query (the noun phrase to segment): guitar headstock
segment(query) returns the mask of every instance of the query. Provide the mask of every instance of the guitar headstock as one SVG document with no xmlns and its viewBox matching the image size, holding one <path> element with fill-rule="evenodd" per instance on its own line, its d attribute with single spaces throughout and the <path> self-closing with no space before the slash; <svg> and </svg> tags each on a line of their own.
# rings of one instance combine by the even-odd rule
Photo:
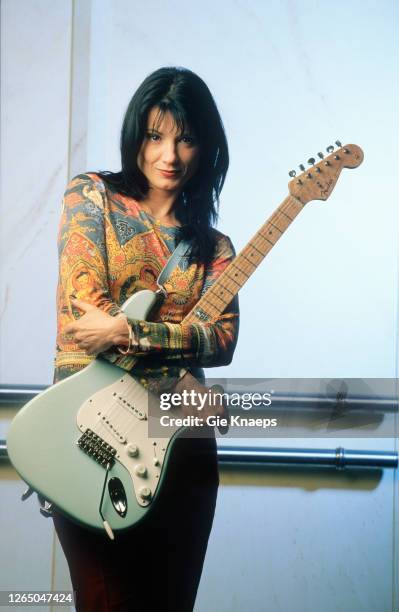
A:
<svg viewBox="0 0 399 612">
<path fill-rule="evenodd" d="M 336 140 L 336 144 L 339 148 L 335 152 L 333 146 L 327 147 L 328 156 L 324 157 L 322 153 L 317 153 L 320 160 L 317 164 L 313 157 L 307 161 L 311 165 L 307 171 L 301 163 L 300 168 L 302 172 L 298 177 L 293 169 L 289 174 L 293 179 L 289 182 L 288 186 L 290 194 L 299 200 L 304 204 L 312 200 L 327 200 L 333 190 L 343 168 L 356 168 L 362 163 L 364 155 L 362 150 L 359 146 L 352 144 L 341 146 L 340 142 Z"/>
</svg>

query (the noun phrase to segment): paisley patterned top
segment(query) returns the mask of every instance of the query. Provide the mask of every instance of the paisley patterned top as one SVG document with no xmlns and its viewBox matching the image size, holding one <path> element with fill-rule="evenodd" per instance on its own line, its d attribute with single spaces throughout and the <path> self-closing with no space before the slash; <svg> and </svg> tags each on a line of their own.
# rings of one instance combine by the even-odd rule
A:
<svg viewBox="0 0 399 612">
<path fill-rule="evenodd" d="M 64 196 L 58 237 L 59 257 L 59 278 L 57 292 L 57 341 L 55 362 L 54 383 L 88 365 L 95 357 L 84 352 L 63 330 L 71 320 L 82 315 L 80 311 L 71 307 L 70 296 L 92 303 L 112 315 L 119 313 L 121 305 L 134 293 L 143 289 L 157 290 L 158 275 L 180 240 L 180 227 L 162 225 L 142 209 L 138 201 L 112 190 L 95 172 L 75 176 L 68 185 Z M 175 268 L 165 285 L 167 297 L 156 312 L 151 322 L 129 319 L 137 343 L 134 355 L 123 356 L 113 347 L 99 355 L 128 371 L 146 386 L 154 387 L 161 378 L 176 379 L 182 367 L 188 367 L 198 375 L 195 367 L 224 365 L 230 363 L 236 345 L 238 330 L 238 302 L 235 298 L 218 320 L 188 324 L 180 323 L 202 295 L 231 261 L 235 254 L 230 238 L 214 229 L 217 239 L 216 256 L 206 270 L 202 263 L 185 264 L 185 259 Z"/>
</svg>

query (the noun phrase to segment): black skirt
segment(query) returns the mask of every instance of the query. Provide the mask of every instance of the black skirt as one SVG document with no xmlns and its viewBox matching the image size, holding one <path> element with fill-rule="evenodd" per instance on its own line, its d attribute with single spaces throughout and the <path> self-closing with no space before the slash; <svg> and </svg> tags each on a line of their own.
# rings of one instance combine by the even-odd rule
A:
<svg viewBox="0 0 399 612">
<path fill-rule="evenodd" d="M 216 443 L 214 438 L 183 438 L 176 440 L 163 488 L 154 507 L 143 521 L 133 528 L 117 533 L 113 542 L 105 533 L 91 531 L 76 524 L 57 511 L 53 512 L 54 525 L 69 566 L 72 584 L 75 591 L 77 612 L 173 612 L 189 612 L 193 610 L 213 520 L 219 481 L 217 459 Z"/>
</svg>

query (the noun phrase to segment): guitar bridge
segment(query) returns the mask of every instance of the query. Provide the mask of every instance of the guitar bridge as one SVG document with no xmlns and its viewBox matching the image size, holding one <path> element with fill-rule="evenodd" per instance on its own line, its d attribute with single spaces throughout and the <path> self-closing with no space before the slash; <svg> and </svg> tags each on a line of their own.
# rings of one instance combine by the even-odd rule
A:
<svg viewBox="0 0 399 612">
<path fill-rule="evenodd" d="M 78 439 L 77 444 L 85 453 L 105 468 L 109 463 L 111 467 L 114 462 L 114 458 L 118 451 L 90 429 L 88 428 L 80 438 Z"/>
</svg>

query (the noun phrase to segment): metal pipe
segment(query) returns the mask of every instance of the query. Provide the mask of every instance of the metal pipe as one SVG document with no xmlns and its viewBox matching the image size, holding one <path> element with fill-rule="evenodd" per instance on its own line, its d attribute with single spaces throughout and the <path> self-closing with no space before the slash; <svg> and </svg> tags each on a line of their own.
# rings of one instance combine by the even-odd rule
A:
<svg viewBox="0 0 399 612">
<path fill-rule="evenodd" d="M 346 450 L 341 447 L 334 449 L 303 449 L 299 448 L 220 446 L 218 450 L 218 457 L 220 465 L 265 465 L 270 464 L 320 466 L 327 466 L 342 469 L 348 467 L 381 468 L 398 468 L 398 452 L 392 451 Z M 286 409 L 293 408 L 309 408 L 313 410 L 323 408 L 330 410 L 334 405 L 341 409 L 366 408 L 370 410 L 380 409 L 384 412 L 397 412 L 397 398 L 339 398 L 328 398 L 320 396 L 309 396 L 279 395 L 273 396 L 273 407 Z M 6 404 L 10 405 L 23 404 L 48 387 L 41 385 L 1 385 L 0 390 L 0 406 Z M 6 440 L 0 440 L 0 459 L 8 459 Z"/>
<path fill-rule="evenodd" d="M 41 385 L 0 385 L 0 406 L 5 405 L 12 405 L 19 404 L 23 405 L 32 399 L 41 392 L 45 390 L 49 386 Z"/>
<path fill-rule="evenodd" d="M 397 468 L 399 454 L 395 451 L 345 450 L 342 446 L 335 449 L 309 449 L 274 447 L 249 447 L 219 446 L 218 451 L 218 459 L 221 464 L 265 465 L 270 464 L 318 466 L 334 467 L 338 469 L 343 469 L 348 467 L 381 468 Z"/>
<path fill-rule="evenodd" d="M 290 448 L 219 446 L 218 451 L 218 460 L 221 465 L 260 465 L 277 464 L 289 466 L 294 465 L 319 466 L 333 467 L 340 469 L 351 467 L 376 468 L 398 468 L 398 452 L 391 451 L 346 450 L 340 446 L 335 449 L 308 449 Z M 0 439 L 0 458 L 8 459 L 6 441 Z"/>
<path fill-rule="evenodd" d="M 342 411 L 353 410 L 365 410 L 369 412 L 398 412 L 398 397 L 389 397 L 343 396 L 338 392 L 336 396 L 329 396 L 318 394 L 311 394 L 277 393 L 273 394 L 272 400 L 272 404 L 267 410 L 275 409 L 280 410 L 305 409 L 306 410 L 326 410 L 331 411 L 331 409 Z M 23 405 L 48 387 L 50 385 L 2 385 L 0 388 L 0 406 L 5 406 L 9 405 L 13 407 L 17 404 Z M 248 390 L 238 389 L 234 392 L 240 395 L 249 394 Z M 265 408 L 260 408 L 252 407 L 250 412 L 263 412 Z M 230 410 L 234 413 L 239 407 L 230 406 Z M 229 393 L 230 397 L 233 392 Z"/>
</svg>

